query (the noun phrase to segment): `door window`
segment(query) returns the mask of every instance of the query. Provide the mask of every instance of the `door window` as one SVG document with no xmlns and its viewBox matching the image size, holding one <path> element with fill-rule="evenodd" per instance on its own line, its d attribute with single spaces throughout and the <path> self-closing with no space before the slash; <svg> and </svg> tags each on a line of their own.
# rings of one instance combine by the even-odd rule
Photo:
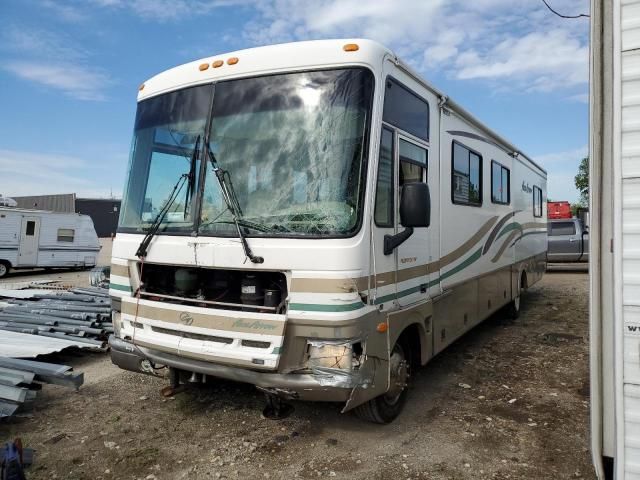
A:
<svg viewBox="0 0 640 480">
<path fill-rule="evenodd" d="M 399 141 L 399 158 L 400 162 L 399 179 L 400 187 L 406 183 L 417 182 L 425 182 L 426 178 L 427 160 L 428 154 L 426 149 L 400 138 Z"/>
<path fill-rule="evenodd" d="M 561 236 L 576 235 L 576 230 L 574 222 L 554 222 L 550 224 L 551 227 L 549 235 L 552 236 Z"/>
<path fill-rule="evenodd" d="M 28 236 L 34 236 L 35 232 L 35 221 L 27 221 L 25 235 Z"/>
</svg>

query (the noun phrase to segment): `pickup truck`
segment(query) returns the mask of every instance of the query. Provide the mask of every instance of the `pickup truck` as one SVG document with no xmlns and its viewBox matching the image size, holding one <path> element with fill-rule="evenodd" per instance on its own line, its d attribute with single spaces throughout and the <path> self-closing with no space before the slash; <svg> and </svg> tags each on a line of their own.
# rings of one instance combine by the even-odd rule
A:
<svg viewBox="0 0 640 480">
<path fill-rule="evenodd" d="M 588 262 L 589 258 L 589 244 L 588 227 L 584 226 L 581 220 L 577 218 L 561 219 L 548 221 L 548 247 L 547 260 L 549 263 L 560 262 L 564 263 L 569 262 Z"/>
</svg>

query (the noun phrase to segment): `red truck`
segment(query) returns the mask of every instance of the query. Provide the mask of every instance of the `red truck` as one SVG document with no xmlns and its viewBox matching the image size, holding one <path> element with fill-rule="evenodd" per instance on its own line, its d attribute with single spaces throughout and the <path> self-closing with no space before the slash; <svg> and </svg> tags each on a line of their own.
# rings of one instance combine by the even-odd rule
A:
<svg viewBox="0 0 640 480">
<path fill-rule="evenodd" d="M 548 219 L 568 219 L 572 218 L 570 202 L 566 201 L 559 201 L 555 202 L 551 201 L 547 202 L 548 215 Z"/>
</svg>

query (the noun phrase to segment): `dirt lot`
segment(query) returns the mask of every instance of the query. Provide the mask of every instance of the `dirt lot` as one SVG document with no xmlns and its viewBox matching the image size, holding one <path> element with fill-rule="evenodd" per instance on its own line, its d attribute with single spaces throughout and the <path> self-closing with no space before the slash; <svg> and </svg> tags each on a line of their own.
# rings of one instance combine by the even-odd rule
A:
<svg viewBox="0 0 640 480">
<path fill-rule="evenodd" d="M 86 383 L 78 393 L 46 385 L 30 415 L 0 424 L 0 441 L 19 435 L 36 451 L 36 465 L 29 470 L 29 479 L 112 479 L 309 478 L 328 477 L 358 479 L 594 479 L 588 445 L 588 381 L 587 304 L 588 276 L 583 273 L 550 273 L 525 296 L 521 318 L 510 322 L 496 314 L 416 373 L 406 410 L 396 422 L 387 426 L 364 424 L 352 415 L 340 415 L 338 405 L 297 403 L 293 416 L 278 422 L 261 418 L 262 398 L 252 387 L 229 383 L 195 389 L 167 400 L 158 395 L 166 381 L 116 370 L 106 356 L 58 357 L 86 373 Z"/>
</svg>

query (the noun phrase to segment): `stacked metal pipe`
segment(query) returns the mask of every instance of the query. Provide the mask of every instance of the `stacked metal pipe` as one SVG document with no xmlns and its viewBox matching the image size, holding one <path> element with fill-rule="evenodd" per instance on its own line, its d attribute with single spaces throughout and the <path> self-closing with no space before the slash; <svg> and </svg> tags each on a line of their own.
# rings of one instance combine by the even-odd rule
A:
<svg viewBox="0 0 640 480">
<path fill-rule="evenodd" d="M 37 294 L 31 299 L 8 299 L 8 305 L 0 310 L 0 330 L 4 330 L 48 337 L 68 338 L 78 342 L 90 344 L 99 347 L 104 347 L 109 334 L 113 332 L 110 302 L 107 289 L 87 287 L 60 292 L 53 291 L 49 294 Z"/>
</svg>

